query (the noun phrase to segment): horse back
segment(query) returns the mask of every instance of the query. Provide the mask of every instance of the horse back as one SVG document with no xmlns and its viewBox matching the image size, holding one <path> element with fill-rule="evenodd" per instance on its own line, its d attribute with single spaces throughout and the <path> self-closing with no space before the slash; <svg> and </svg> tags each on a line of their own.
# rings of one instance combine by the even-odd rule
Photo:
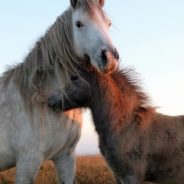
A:
<svg viewBox="0 0 184 184">
<path fill-rule="evenodd" d="M 156 113 L 151 126 L 151 132 L 149 136 L 150 145 L 148 153 L 148 167 L 147 178 L 150 180 L 155 182 L 164 181 L 167 183 L 180 183 L 178 179 L 179 177 L 183 182 L 184 178 L 184 167 L 183 169 L 184 161 L 184 116 L 169 116 L 158 113 Z"/>
</svg>

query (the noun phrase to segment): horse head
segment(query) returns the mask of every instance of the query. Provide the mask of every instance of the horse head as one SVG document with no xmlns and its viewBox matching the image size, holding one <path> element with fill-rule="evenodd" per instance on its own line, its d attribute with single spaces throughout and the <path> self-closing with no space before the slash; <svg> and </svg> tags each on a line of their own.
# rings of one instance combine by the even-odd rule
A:
<svg viewBox="0 0 184 184">
<path fill-rule="evenodd" d="M 102 8 L 104 6 L 105 0 L 70 0 L 71 5 L 72 9 L 72 24 L 73 32 L 74 50 L 79 58 L 84 58 L 88 61 L 96 68 L 100 71 L 106 73 L 114 71 L 117 67 L 119 58 L 119 55 L 117 50 L 114 46 L 112 42 L 108 32 L 111 25 L 111 21 L 109 19 L 105 14 Z"/>
<path fill-rule="evenodd" d="M 85 68 L 86 69 L 80 68 L 78 68 L 79 75 L 75 75 L 71 76 L 72 85 L 66 87 L 65 89 L 66 95 L 64 95 L 64 96 L 59 93 L 50 96 L 48 100 L 48 104 L 50 108 L 57 112 L 73 109 L 73 108 L 88 107 L 93 99 L 94 98 L 93 93 L 94 90 L 98 89 L 98 80 L 100 80 L 103 75 L 106 79 L 109 75 L 104 75 L 100 72 L 98 72 L 95 68 L 91 67 L 89 68 L 93 70 L 92 71 Z"/>
</svg>

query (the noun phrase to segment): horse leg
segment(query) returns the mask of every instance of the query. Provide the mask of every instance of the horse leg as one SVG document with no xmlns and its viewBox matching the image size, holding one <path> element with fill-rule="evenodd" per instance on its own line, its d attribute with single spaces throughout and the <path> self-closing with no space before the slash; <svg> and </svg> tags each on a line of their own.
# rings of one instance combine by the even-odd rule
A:
<svg viewBox="0 0 184 184">
<path fill-rule="evenodd" d="M 141 182 L 136 179 L 136 177 L 130 176 L 126 176 L 125 178 L 121 179 L 119 177 L 115 177 L 116 184 L 142 184 L 145 182 Z"/>
<path fill-rule="evenodd" d="M 124 184 L 124 182 L 122 182 L 118 176 L 115 176 L 115 183 L 118 184 Z"/>
<path fill-rule="evenodd" d="M 59 182 L 59 184 L 74 184 L 75 182 L 75 159 L 73 154 L 68 154 L 60 156 L 53 160 L 54 164 L 55 164 L 58 176 Z"/>
<path fill-rule="evenodd" d="M 21 157 L 18 160 L 16 164 L 16 184 L 33 184 L 34 182 L 40 167 L 43 160 L 42 158 L 38 157 L 33 157 L 33 155 L 27 155 L 23 157 Z"/>
<path fill-rule="evenodd" d="M 131 175 L 128 175 L 123 178 L 124 182 L 124 184 L 142 184 L 145 182 L 138 180 L 139 179 L 135 176 Z"/>
</svg>

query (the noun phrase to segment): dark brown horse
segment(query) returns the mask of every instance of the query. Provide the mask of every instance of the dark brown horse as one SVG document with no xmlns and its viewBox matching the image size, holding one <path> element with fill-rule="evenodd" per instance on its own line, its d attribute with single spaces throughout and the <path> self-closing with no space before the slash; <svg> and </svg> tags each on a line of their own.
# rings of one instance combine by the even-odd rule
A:
<svg viewBox="0 0 184 184">
<path fill-rule="evenodd" d="M 96 71 L 79 69 L 80 77 L 74 76 L 70 79 L 74 82 L 72 86 L 67 87 L 66 91 L 68 96 L 63 98 L 58 94 L 54 95 L 49 98 L 49 105 L 54 111 L 66 110 L 77 107 L 89 107 L 91 110 L 97 132 L 99 136 L 99 146 L 102 153 L 116 177 L 117 183 L 132 184 L 140 184 L 146 181 L 171 184 L 184 184 L 184 116 L 169 116 L 158 113 L 153 108 L 148 105 L 149 100 L 145 94 L 136 83 L 132 76 L 132 73 L 125 70 L 120 70 L 110 75 L 105 75 Z"/>
</svg>

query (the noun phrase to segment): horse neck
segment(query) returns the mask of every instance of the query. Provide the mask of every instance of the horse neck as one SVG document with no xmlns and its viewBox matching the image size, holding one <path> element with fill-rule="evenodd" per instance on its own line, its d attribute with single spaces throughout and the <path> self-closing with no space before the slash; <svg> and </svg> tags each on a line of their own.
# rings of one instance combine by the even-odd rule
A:
<svg viewBox="0 0 184 184">
<path fill-rule="evenodd" d="M 121 81 L 121 84 L 119 84 L 110 77 L 105 77 L 97 82 L 94 89 L 93 90 L 93 98 L 90 106 L 96 129 L 99 135 L 102 135 L 112 132 L 112 130 L 121 130 L 131 122 L 134 117 L 134 113 L 140 102 L 137 93 L 130 87 L 132 86 L 127 85 L 126 80 L 125 81 Z"/>
</svg>

